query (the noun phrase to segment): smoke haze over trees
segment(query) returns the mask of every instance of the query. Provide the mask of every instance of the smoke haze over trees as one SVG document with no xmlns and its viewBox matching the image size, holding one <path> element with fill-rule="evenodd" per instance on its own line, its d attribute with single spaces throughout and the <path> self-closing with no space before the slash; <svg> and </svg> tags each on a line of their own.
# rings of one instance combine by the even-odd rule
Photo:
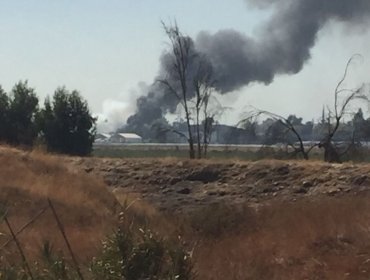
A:
<svg viewBox="0 0 370 280">
<path fill-rule="evenodd" d="M 221 30 L 213 34 L 206 31 L 201 31 L 193 42 L 194 53 L 202 55 L 209 61 L 216 81 L 215 88 L 219 93 L 224 94 L 241 88 L 252 82 L 271 83 L 276 75 L 283 74 L 294 74 L 299 72 L 310 57 L 310 50 L 315 44 L 319 30 L 331 21 L 338 21 L 354 27 L 363 26 L 369 22 L 370 14 L 370 0 L 338 0 L 334 1 L 328 0 L 246 0 L 247 4 L 263 9 L 270 9 L 272 14 L 269 20 L 260 27 L 257 37 L 249 37 L 243 33 L 235 30 Z M 165 87 L 154 83 L 148 93 L 137 100 L 137 112 L 129 118 L 125 130 L 129 131 L 139 127 L 151 127 L 153 122 L 162 121 L 168 112 L 173 113 L 178 105 L 178 101 L 170 95 Z M 160 59 L 160 68 L 156 79 L 170 78 L 172 74 L 168 69 L 167 65 L 169 53 L 164 51 Z M 189 99 L 194 96 L 189 95 Z"/>
</svg>

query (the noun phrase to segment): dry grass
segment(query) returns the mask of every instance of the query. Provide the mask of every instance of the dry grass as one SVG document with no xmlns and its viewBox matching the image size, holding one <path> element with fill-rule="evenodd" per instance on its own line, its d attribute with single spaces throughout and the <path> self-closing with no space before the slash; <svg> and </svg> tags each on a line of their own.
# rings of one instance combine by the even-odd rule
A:
<svg viewBox="0 0 370 280">
<path fill-rule="evenodd" d="M 26 152 L 6 147 L 0 147 L 0 202 L 8 211 L 8 217 L 11 224 L 16 231 L 47 205 L 47 197 L 52 200 L 63 224 L 74 249 L 81 260 L 89 259 L 93 256 L 100 245 L 100 241 L 115 225 L 115 213 L 118 205 L 116 199 L 106 188 L 103 182 L 84 174 L 70 172 L 67 167 L 61 164 L 58 157 L 44 154 L 40 152 Z M 27 256 L 31 258 L 37 255 L 43 242 L 47 240 L 51 242 L 56 250 L 66 251 L 64 243 L 51 212 L 48 210 L 20 235 L 20 240 L 26 252 Z M 0 246 L 10 238 L 9 232 L 4 223 L 0 223 L 0 232 L 5 234 L 0 236 Z M 14 244 L 10 244 L 0 253 L 12 259 L 15 249 Z"/>
<path fill-rule="evenodd" d="M 175 239 L 180 235 L 192 255 L 198 279 L 251 279 L 255 280 L 272 279 L 370 279 L 370 206 L 368 202 L 369 196 L 349 196 L 340 198 L 322 197 L 314 199 L 308 198 L 289 203 L 272 202 L 257 208 L 242 206 L 233 208 L 225 205 L 215 205 L 193 212 L 181 217 L 161 214 L 150 206 L 139 200 L 130 199 L 136 206 L 131 209 L 137 215 L 145 218 L 145 223 L 167 237 Z"/>
<path fill-rule="evenodd" d="M 249 222 L 245 221 L 241 230 L 234 234 L 224 235 L 219 238 L 204 240 L 197 247 L 194 252 L 194 261 L 200 279 L 369 279 L 370 273 L 370 206 L 366 197 L 353 197 L 337 199 L 322 199 L 315 201 L 304 200 L 288 204 L 275 203 L 264 206 L 255 213 L 254 220 L 249 213 Z"/>
<path fill-rule="evenodd" d="M 175 239 L 180 236 L 193 256 L 195 268 L 199 279 L 349 279 L 370 279 L 370 212 L 369 195 L 363 192 L 359 194 L 347 194 L 336 197 L 321 196 L 303 197 L 294 202 L 281 202 L 273 200 L 254 208 L 243 205 L 234 206 L 224 205 L 212 205 L 179 216 L 160 212 L 151 205 L 139 199 L 137 195 L 128 195 L 117 191 L 116 196 L 123 202 L 130 206 L 131 214 L 137 217 L 140 221 L 169 238 Z M 296 172 L 289 175 L 289 180 L 300 183 L 302 178 L 308 178 L 327 174 L 328 180 L 335 182 L 347 168 L 349 173 L 354 172 L 353 176 L 367 173 L 370 165 L 332 165 L 319 162 L 290 161 Z M 252 164 L 245 162 L 232 162 L 239 164 L 249 166 L 249 172 L 253 175 L 260 170 L 273 170 L 287 163 L 270 159 Z M 179 162 L 171 158 L 157 160 L 163 166 L 176 164 Z M 194 162 L 182 161 L 183 167 L 209 163 L 205 161 Z M 293 175 L 299 175 L 298 179 Z"/>
<path fill-rule="evenodd" d="M 127 216 L 140 226 L 148 226 L 165 237 L 178 240 L 179 236 L 193 256 L 194 265 L 199 279 L 358 279 L 370 279 L 370 207 L 368 195 L 345 195 L 337 197 L 318 196 L 301 198 L 294 202 L 281 202 L 272 200 L 254 208 L 244 205 L 231 206 L 227 205 L 214 205 L 180 215 L 160 212 L 153 206 L 140 199 L 139 195 L 117 191 L 113 193 L 123 205 Z M 60 163 L 60 158 L 37 152 L 23 152 L 7 148 L 0 148 L 0 201 L 7 204 L 12 225 L 17 229 L 26 222 L 46 204 L 46 198 L 50 197 L 54 202 L 64 224 L 73 247 L 80 259 L 87 259 L 96 254 L 100 239 L 115 226 L 116 200 L 101 181 L 87 174 L 72 170 Z M 59 232 L 49 211 L 21 235 L 20 239 L 29 257 L 35 255 L 44 240 L 48 239 L 53 243 L 55 248 L 65 248 Z M 306 177 L 316 173 L 333 172 L 333 179 L 347 167 L 358 173 L 368 171 L 370 166 L 337 165 L 323 170 L 326 165 L 313 162 L 295 162 L 294 168 Z M 254 173 L 261 169 L 278 167 L 284 163 L 277 161 L 262 161 L 251 166 L 247 172 Z M 179 163 L 177 159 L 167 158 L 158 160 L 158 164 L 172 166 Z M 7 230 L 2 223 L 0 230 L 7 236 L 0 236 L 0 245 L 8 239 Z M 205 164 L 206 161 L 189 162 L 184 160 L 181 164 L 186 167 L 196 164 Z M 15 248 L 12 244 L 2 255 L 14 252 Z M 245 166 L 250 163 L 237 163 Z"/>
</svg>

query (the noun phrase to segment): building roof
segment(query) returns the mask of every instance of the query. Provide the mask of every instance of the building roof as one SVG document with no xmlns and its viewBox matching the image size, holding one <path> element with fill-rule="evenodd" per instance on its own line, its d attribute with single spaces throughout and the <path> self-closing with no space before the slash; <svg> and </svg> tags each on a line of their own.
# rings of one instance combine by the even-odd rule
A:
<svg viewBox="0 0 370 280">
<path fill-rule="evenodd" d="M 119 133 L 117 134 L 124 138 L 129 139 L 142 139 L 142 137 L 136 134 L 132 133 Z"/>
<path fill-rule="evenodd" d="M 97 136 L 102 136 L 106 138 L 109 138 L 113 135 L 106 133 L 97 133 Z"/>
</svg>

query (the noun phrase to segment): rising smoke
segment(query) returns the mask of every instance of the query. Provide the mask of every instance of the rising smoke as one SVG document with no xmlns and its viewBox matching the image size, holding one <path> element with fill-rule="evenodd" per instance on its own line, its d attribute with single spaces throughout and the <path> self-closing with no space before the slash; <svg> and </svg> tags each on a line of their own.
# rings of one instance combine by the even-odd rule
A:
<svg viewBox="0 0 370 280">
<path fill-rule="evenodd" d="M 249 4 L 264 8 L 269 7 L 273 9 L 273 17 L 263 26 L 257 39 L 250 38 L 234 30 L 223 30 L 212 35 L 206 32 L 201 32 L 197 38 L 197 47 L 209 56 L 213 64 L 217 77 L 219 90 L 224 93 L 237 89 L 254 81 L 266 83 L 271 83 L 276 74 L 293 74 L 299 72 L 310 57 L 310 49 L 314 46 L 318 32 L 329 20 L 336 20 L 352 24 L 363 24 L 370 14 L 370 1 L 365 0 L 247 0 Z"/>
<path fill-rule="evenodd" d="M 370 0 L 245 0 L 247 4 L 259 8 L 272 10 L 272 15 L 268 22 L 262 25 L 256 38 L 251 38 L 240 32 L 233 30 L 221 30 L 214 34 L 203 31 L 198 34 L 193 46 L 195 52 L 201 53 L 207 57 L 211 64 L 216 82 L 216 89 L 223 94 L 236 90 L 252 82 L 271 83 L 276 75 L 298 73 L 310 57 L 310 50 L 315 44 L 318 33 L 323 26 L 330 21 L 339 21 L 351 25 L 362 25 L 369 22 L 370 14 Z M 161 119 L 169 111 L 173 112 L 177 104 L 177 100 L 160 85 L 155 84 L 146 96 L 140 97 L 137 101 L 137 112 L 127 120 L 127 130 L 137 127 L 150 125 L 155 119 Z M 159 77 L 171 77 L 166 61 L 169 54 L 165 53 L 161 59 Z"/>
</svg>

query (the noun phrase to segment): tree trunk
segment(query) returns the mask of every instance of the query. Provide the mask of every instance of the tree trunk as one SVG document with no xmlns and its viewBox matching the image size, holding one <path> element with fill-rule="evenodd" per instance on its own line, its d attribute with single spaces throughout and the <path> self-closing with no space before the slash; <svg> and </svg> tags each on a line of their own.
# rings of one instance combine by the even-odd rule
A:
<svg viewBox="0 0 370 280">
<path fill-rule="evenodd" d="M 202 157 L 201 140 L 200 133 L 199 116 L 199 108 L 197 108 L 197 113 L 196 111 L 197 115 L 196 125 L 197 133 L 197 144 L 198 152 L 197 150 L 198 154 L 198 159 L 201 159 Z"/>
<path fill-rule="evenodd" d="M 205 158 L 207 157 L 208 143 L 210 139 L 208 138 L 210 138 L 208 134 L 208 126 L 207 122 L 208 122 L 207 118 L 205 118 L 203 130 L 203 157 Z"/>
<path fill-rule="evenodd" d="M 195 157 L 194 145 L 193 136 L 191 129 L 190 120 L 190 115 L 188 109 L 186 101 L 184 106 L 186 115 L 186 119 L 188 130 L 188 134 L 189 152 L 189 157 L 190 159 L 194 159 Z"/>
<path fill-rule="evenodd" d="M 301 150 L 301 154 L 302 154 L 304 159 L 307 160 L 309 160 L 309 156 L 308 156 L 307 152 L 306 152 L 303 150 Z"/>
<path fill-rule="evenodd" d="M 300 141 L 300 150 L 302 154 L 304 159 L 307 160 L 309 160 L 309 156 L 307 152 L 306 153 L 305 148 L 302 141 Z"/>
<path fill-rule="evenodd" d="M 327 142 L 326 144 L 325 142 L 323 146 L 324 150 L 324 160 L 325 162 L 334 163 L 340 163 L 342 162 L 340 158 L 340 156 L 338 152 L 331 142 Z"/>
<path fill-rule="evenodd" d="M 189 158 L 191 159 L 195 159 L 194 143 L 193 142 L 192 135 L 191 138 L 190 136 L 188 140 L 189 144 Z"/>
</svg>

